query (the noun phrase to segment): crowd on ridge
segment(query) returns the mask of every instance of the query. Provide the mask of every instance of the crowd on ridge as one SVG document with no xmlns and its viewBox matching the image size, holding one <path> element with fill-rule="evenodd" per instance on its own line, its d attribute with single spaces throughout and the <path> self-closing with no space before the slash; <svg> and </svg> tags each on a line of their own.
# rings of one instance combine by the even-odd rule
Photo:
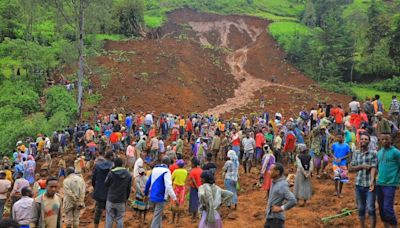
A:
<svg viewBox="0 0 400 228">
<path fill-rule="evenodd" d="M 272 114 L 266 111 L 259 115 L 243 116 L 239 119 L 225 120 L 217 116 L 201 114 L 182 115 L 148 112 L 133 112 L 115 109 L 111 114 L 98 114 L 92 124 L 84 122 L 56 131 L 51 135 L 38 135 L 36 139 L 30 138 L 17 142 L 11 158 L 3 156 L 0 165 L 0 227 L 60 227 L 64 224 L 68 227 L 79 227 L 81 210 L 85 208 L 86 186 L 84 176 L 91 176 L 92 196 L 96 203 L 94 211 L 94 225 L 98 228 L 105 210 L 105 227 L 123 227 L 127 204 L 135 210 L 138 224 L 147 224 L 146 213 L 153 210 L 151 228 L 161 228 L 165 207 L 172 211 L 172 218 L 168 219 L 173 224 L 180 224 L 182 216 L 188 211 L 193 222 L 197 222 L 199 227 L 222 227 L 222 219 L 218 211 L 223 205 L 235 211 L 240 206 L 238 198 L 241 176 L 253 177 L 257 181 L 261 191 L 265 191 L 268 199 L 265 212 L 265 227 L 284 227 L 286 211 L 295 206 L 305 207 L 312 196 L 312 178 L 333 179 L 332 194 L 339 198 L 343 198 L 342 189 L 347 182 L 355 181 L 355 196 L 361 228 L 366 226 L 367 213 L 372 227 L 377 223 L 375 205 L 377 200 L 381 221 L 388 227 L 397 227 L 397 220 L 394 210 L 395 189 L 400 185 L 400 151 L 392 143 L 397 136 L 400 122 L 398 101 L 394 95 L 387 113 L 377 94 L 373 99 L 368 98 L 362 104 L 354 97 L 346 108 L 339 104 L 332 105 L 321 103 L 310 110 L 302 109 L 296 117 L 285 117 L 280 113 Z M 285 168 L 296 166 L 294 181 L 285 177 Z M 217 172 L 222 174 L 224 182 L 223 188 L 215 184 Z M 77 155 L 74 161 L 64 160 L 67 153 L 72 151 Z M 2 219 L 7 204 L 10 219 Z M 356 172 L 356 178 L 351 181 L 347 172 Z M 62 195 L 58 190 L 62 183 Z M 42 166 L 36 168 L 38 160 Z M 328 170 L 330 162 L 333 170 Z"/>
</svg>

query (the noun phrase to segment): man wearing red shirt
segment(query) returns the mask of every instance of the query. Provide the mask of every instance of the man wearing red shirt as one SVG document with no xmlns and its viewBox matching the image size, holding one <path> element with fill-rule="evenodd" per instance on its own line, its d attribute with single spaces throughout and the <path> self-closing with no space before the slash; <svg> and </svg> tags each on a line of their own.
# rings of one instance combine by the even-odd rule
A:
<svg viewBox="0 0 400 228">
<path fill-rule="evenodd" d="M 255 140 L 256 146 L 256 164 L 258 164 L 261 160 L 263 153 L 263 149 L 262 149 L 266 141 L 266 140 L 263 133 L 262 132 L 261 128 L 258 133 L 257 132 Z"/>
<path fill-rule="evenodd" d="M 331 112 L 331 116 L 333 116 L 335 121 L 334 127 L 335 125 L 335 131 L 338 132 L 342 130 L 343 130 L 343 123 L 344 113 L 342 108 L 341 105 L 338 104 L 337 107 L 332 109 Z"/>
<path fill-rule="evenodd" d="M 113 131 L 111 135 L 110 136 L 110 140 L 112 151 L 115 152 L 119 149 L 119 147 L 118 143 L 119 139 L 118 135 L 116 131 Z"/>
<path fill-rule="evenodd" d="M 239 134 L 238 134 L 236 129 L 234 128 L 233 128 L 231 140 L 232 150 L 234 150 L 238 158 L 240 158 L 240 139 Z"/>
<path fill-rule="evenodd" d="M 192 133 L 193 129 L 193 125 L 191 120 L 189 117 L 186 122 L 186 127 L 185 132 L 186 130 L 188 138 L 188 142 L 189 144 L 190 140 Z"/>
</svg>

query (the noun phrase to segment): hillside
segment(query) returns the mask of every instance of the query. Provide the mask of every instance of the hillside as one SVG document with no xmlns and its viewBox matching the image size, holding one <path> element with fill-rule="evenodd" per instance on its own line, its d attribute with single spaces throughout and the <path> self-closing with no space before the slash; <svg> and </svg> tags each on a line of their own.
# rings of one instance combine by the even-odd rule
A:
<svg viewBox="0 0 400 228">
<path fill-rule="evenodd" d="M 103 98 L 97 106 L 101 111 L 110 111 L 114 108 L 121 107 L 126 109 L 163 112 L 203 112 L 215 114 L 221 114 L 226 113 L 236 115 L 243 111 L 252 112 L 258 111 L 258 101 L 261 96 L 265 97 L 267 108 L 272 112 L 295 113 L 304 105 L 309 107 L 323 101 L 334 102 L 347 102 L 348 97 L 340 94 L 332 94 L 322 89 L 313 81 L 304 75 L 285 60 L 285 55 L 265 29 L 270 22 L 247 16 L 223 16 L 206 13 L 202 13 L 188 9 L 181 9 L 168 13 L 168 21 L 161 29 L 160 39 L 154 40 L 122 41 L 107 41 L 103 55 L 95 58 L 90 61 L 95 67 L 104 69 L 102 74 L 95 74 L 92 80 L 96 92 L 100 93 Z"/>
</svg>

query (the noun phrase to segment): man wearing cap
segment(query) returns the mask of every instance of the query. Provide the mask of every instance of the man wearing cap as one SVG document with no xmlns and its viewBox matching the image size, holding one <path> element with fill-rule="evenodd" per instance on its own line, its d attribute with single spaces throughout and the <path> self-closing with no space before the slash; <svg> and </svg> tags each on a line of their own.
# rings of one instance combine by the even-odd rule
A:
<svg viewBox="0 0 400 228">
<path fill-rule="evenodd" d="M 383 114 L 382 112 L 378 112 L 374 115 L 377 117 L 377 121 L 376 132 L 378 137 L 384 132 L 391 132 L 391 129 L 389 121 L 385 118 L 384 119 Z"/>
<path fill-rule="evenodd" d="M 173 190 L 172 183 L 171 173 L 168 167 L 171 163 L 170 159 L 168 157 L 164 157 L 161 164 L 155 166 L 146 184 L 145 191 L 145 195 L 149 196 L 150 200 L 154 205 L 154 214 L 151 225 L 151 228 L 157 228 L 161 227 L 162 223 L 163 210 L 169 195 L 174 201 L 177 201 L 177 198 Z"/>
</svg>

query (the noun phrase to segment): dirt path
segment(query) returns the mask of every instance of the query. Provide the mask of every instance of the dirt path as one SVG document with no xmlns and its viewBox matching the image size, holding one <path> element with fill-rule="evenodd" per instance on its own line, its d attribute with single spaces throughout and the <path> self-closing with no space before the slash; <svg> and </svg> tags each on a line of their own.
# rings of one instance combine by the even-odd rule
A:
<svg viewBox="0 0 400 228">
<path fill-rule="evenodd" d="M 257 78 L 253 76 L 244 69 L 247 62 L 247 58 L 249 50 L 258 48 L 257 38 L 262 34 L 266 32 L 265 27 L 249 26 L 244 20 L 232 21 L 224 19 L 219 21 L 209 22 L 188 22 L 194 31 L 198 33 L 198 38 L 203 45 L 211 45 L 206 36 L 208 34 L 216 31 L 219 35 L 219 47 L 231 49 L 232 47 L 229 42 L 229 37 L 231 29 L 235 29 L 241 33 L 241 34 L 250 38 L 248 43 L 243 43 L 242 47 L 228 54 L 226 58 L 226 63 L 229 65 L 230 71 L 234 78 L 240 85 L 234 91 L 234 97 L 228 98 L 225 103 L 216 106 L 207 110 L 206 113 L 217 115 L 229 112 L 242 107 L 249 103 L 255 96 L 254 92 L 266 87 L 271 87 L 271 86 L 287 88 L 288 89 L 298 91 L 305 91 L 295 87 L 274 83 L 263 79 Z"/>
</svg>

